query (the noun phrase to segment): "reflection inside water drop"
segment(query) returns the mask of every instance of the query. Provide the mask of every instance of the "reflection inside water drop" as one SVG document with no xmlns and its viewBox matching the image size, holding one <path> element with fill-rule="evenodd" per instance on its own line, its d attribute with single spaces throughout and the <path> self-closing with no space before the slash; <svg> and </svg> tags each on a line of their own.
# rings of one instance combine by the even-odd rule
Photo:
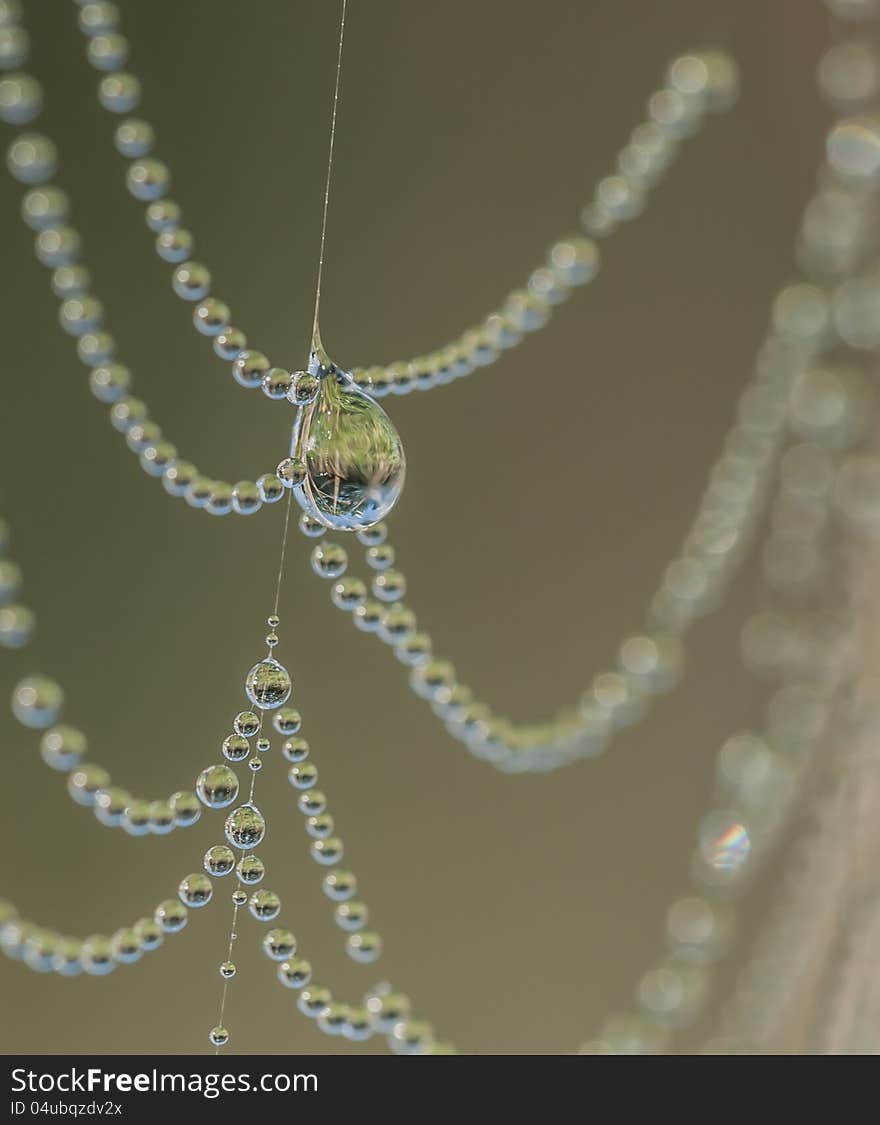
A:
<svg viewBox="0 0 880 1125">
<path fill-rule="evenodd" d="M 301 507 L 325 526 L 337 530 L 364 530 L 387 516 L 400 496 L 405 478 L 405 456 L 400 438 L 388 415 L 375 401 L 356 387 L 351 377 L 335 366 L 322 350 L 315 350 L 310 371 L 320 379 L 320 390 L 314 402 L 300 408 L 294 428 L 291 455 L 306 464 L 307 472 L 304 481 L 292 490 Z"/>
</svg>

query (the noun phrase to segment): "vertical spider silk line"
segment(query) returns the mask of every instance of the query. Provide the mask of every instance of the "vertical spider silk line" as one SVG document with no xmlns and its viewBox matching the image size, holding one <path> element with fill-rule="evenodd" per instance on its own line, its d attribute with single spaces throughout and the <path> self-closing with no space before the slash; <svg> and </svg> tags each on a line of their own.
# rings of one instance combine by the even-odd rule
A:
<svg viewBox="0 0 880 1125">
<path fill-rule="evenodd" d="M 323 200 L 322 223 L 316 285 L 312 338 L 312 347 L 320 339 L 319 326 L 319 314 L 328 212 L 332 172 L 338 104 L 341 73 L 347 0 L 342 0 L 335 78 L 329 137 L 328 159 Z"/>
</svg>

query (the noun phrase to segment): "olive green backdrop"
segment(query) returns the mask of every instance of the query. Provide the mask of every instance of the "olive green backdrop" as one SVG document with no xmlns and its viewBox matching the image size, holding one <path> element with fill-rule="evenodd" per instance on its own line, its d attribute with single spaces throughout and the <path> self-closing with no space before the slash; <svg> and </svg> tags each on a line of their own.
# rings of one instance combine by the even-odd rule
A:
<svg viewBox="0 0 880 1125">
<path fill-rule="evenodd" d="M 483 316 L 539 262 L 549 241 L 569 231 L 677 51 L 725 37 L 741 62 L 745 93 L 735 113 L 711 121 L 652 197 L 647 214 L 606 244 L 601 276 L 500 364 L 446 389 L 385 401 L 406 442 L 410 471 L 392 534 L 419 618 L 468 683 L 513 718 L 534 719 L 574 700 L 632 629 L 686 528 L 765 329 L 771 296 L 793 271 L 789 249 L 822 147 L 823 112 L 813 88 L 814 67 L 828 32 L 821 4 L 792 0 L 671 0 L 350 2 L 323 293 L 323 339 L 343 366 L 393 361 L 431 349 Z M 472 759 L 405 688 L 403 669 L 373 640 L 354 631 L 308 568 L 308 543 L 293 534 L 281 602 L 281 649 L 350 862 L 387 946 L 377 967 L 349 964 L 276 751 L 258 778 L 258 801 L 268 816 L 267 877 L 321 982 L 348 999 L 387 976 L 465 1052 L 568 1052 L 596 1031 L 605 1014 L 629 1006 L 638 976 L 659 956 L 664 908 L 684 887 L 696 820 L 709 802 L 716 750 L 732 730 L 760 722 L 763 695 L 738 664 L 738 624 L 755 603 L 755 574 L 747 570 L 722 613 L 696 629 L 687 683 L 601 759 L 546 776 L 507 777 Z M 158 798 L 186 785 L 213 759 L 242 699 L 243 674 L 260 655 L 273 589 L 283 506 L 220 521 L 190 510 L 145 476 L 89 392 L 18 213 L 20 187 L 0 179 L 3 299 L 2 514 L 10 519 L 40 633 L 28 650 L 2 656 L 3 692 L 34 669 L 56 676 L 67 690 L 66 718 L 87 731 L 92 752 L 120 785 Z M 311 319 L 338 12 L 330 1 L 153 0 L 121 4 L 145 103 L 202 260 L 252 342 L 291 368 L 304 362 Z M 268 471 L 284 453 L 293 411 L 237 387 L 174 295 L 111 145 L 112 122 L 97 104 L 72 4 L 33 0 L 26 7 L 66 186 L 119 351 L 168 438 L 210 475 L 235 480 Z M 42 766 L 35 736 L 6 719 L 2 728 L 5 857 L 0 889 L 28 915 L 70 933 L 108 932 L 150 911 L 222 836 L 220 813 L 168 838 L 133 839 L 102 826 L 66 796 L 63 778 Z M 182 1052 L 205 1049 L 216 1016 L 232 886 L 221 882 L 214 901 L 158 953 L 103 980 L 45 978 L 2 962 L 0 1050 Z M 244 918 L 227 1011 L 231 1051 L 357 1050 L 316 1033 L 259 950 L 260 925 Z"/>
</svg>

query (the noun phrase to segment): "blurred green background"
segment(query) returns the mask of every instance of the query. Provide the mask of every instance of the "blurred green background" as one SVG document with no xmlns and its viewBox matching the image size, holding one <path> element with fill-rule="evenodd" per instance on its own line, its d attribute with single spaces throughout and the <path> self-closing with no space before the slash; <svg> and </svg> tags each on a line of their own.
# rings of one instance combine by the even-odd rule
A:
<svg viewBox="0 0 880 1125">
<path fill-rule="evenodd" d="M 480 319 L 540 261 L 550 240 L 569 231 L 677 52 L 723 39 L 741 62 L 744 95 L 734 113 L 712 120 L 652 197 L 647 213 L 606 244 L 602 276 L 497 366 L 432 394 L 385 401 L 407 444 L 410 476 L 392 531 L 419 618 L 468 684 L 516 719 L 536 719 L 575 699 L 633 629 L 682 536 L 761 340 L 773 291 L 793 273 L 790 246 L 821 150 L 823 117 L 812 78 L 828 29 L 821 5 L 797 0 L 599 0 L 350 2 L 323 293 L 323 340 L 343 366 L 393 361 L 429 350 Z M 277 751 L 258 778 L 257 798 L 269 820 L 266 885 L 276 891 L 319 981 L 350 1000 L 384 977 L 412 995 L 415 1007 L 466 1052 L 572 1052 L 611 1011 L 628 1008 L 638 978 L 659 956 L 665 906 L 684 890 L 696 821 L 710 799 L 715 751 L 731 731 L 760 722 L 764 696 L 738 663 L 738 624 L 755 603 L 755 575 L 747 568 L 723 611 L 695 630 L 686 684 L 602 758 L 549 776 L 507 777 L 472 759 L 405 688 L 403 671 L 387 650 L 354 631 L 308 568 L 308 543 L 293 534 L 281 599 L 282 647 L 330 805 L 386 951 L 376 967 L 347 961 Z M 0 179 L 3 264 L 2 506 L 40 627 L 31 647 L 2 657 L 4 692 L 31 670 L 56 676 L 67 690 L 66 714 L 120 786 L 163 798 L 217 758 L 270 613 L 283 506 L 220 521 L 192 511 L 144 475 L 91 396 L 18 212 L 21 187 Z M 152 2 L 121 4 L 144 99 L 200 257 L 252 343 L 291 368 L 303 364 L 310 330 L 338 15 L 336 2 Z M 284 455 L 292 411 L 238 387 L 191 326 L 124 181 L 71 4 L 32 0 L 25 5 L 62 175 L 120 354 L 168 438 L 212 477 L 253 479 Z M 152 910 L 223 834 L 219 813 L 167 838 L 134 839 L 100 826 L 38 758 L 36 737 L 6 718 L 3 816 L 8 849 L 0 891 L 25 914 L 68 933 L 110 932 Z M 216 1018 L 232 888 L 221 882 L 214 901 L 158 953 L 105 979 L 58 979 L 0 963 L 4 1052 L 202 1051 Z M 357 1050 L 317 1033 L 259 951 L 260 925 L 244 917 L 227 1011 L 231 1052 Z"/>
</svg>

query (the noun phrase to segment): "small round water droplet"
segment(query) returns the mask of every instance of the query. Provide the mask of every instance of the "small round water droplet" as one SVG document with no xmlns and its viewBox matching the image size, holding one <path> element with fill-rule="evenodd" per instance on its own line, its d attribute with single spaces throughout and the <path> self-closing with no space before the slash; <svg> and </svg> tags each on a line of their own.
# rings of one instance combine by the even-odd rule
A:
<svg viewBox="0 0 880 1125">
<path fill-rule="evenodd" d="M 121 823 L 123 828 L 130 836 L 141 836 L 147 834 L 150 830 L 151 807 L 149 802 L 141 800 L 132 800 L 127 806 Z"/>
<path fill-rule="evenodd" d="M 384 602 L 393 602 L 402 598 L 406 592 L 406 581 L 404 575 L 398 571 L 390 569 L 376 575 L 372 582 L 372 590 L 374 597 Z"/>
<path fill-rule="evenodd" d="M 350 900 L 357 893 L 357 882 L 355 877 L 352 873 L 342 870 L 335 870 L 327 874 L 323 881 L 323 888 L 326 895 L 334 901 L 340 902 Z"/>
<path fill-rule="evenodd" d="M 836 173 L 849 182 L 868 184 L 875 183 L 880 179 L 880 119 L 874 114 L 838 121 L 828 133 L 826 145 L 828 161 Z"/>
<path fill-rule="evenodd" d="M 302 406 L 312 403 L 318 396 L 320 389 L 320 381 L 309 372 L 301 371 L 293 374 L 293 381 L 288 393 L 288 399 L 293 405 Z"/>
<path fill-rule="evenodd" d="M 834 106 L 842 110 L 857 108 L 875 98 L 880 87 L 880 63 L 872 46 L 867 43 L 855 41 L 836 43 L 827 49 L 820 62 L 818 76 L 820 89 L 825 98 Z"/>
<path fill-rule="evenodd" d="M 132 802 L 132 794 L 120 789 L 115 785 L 111 785 L 104 789 L 99 789 L 95 796 L 95 815 L 102 824 L 114 829 L 122 823 L 125 811 Z"/>
<path fill-rule="evenodd" d="M 314 573 L 320 577 L 328 579 L 336 579 L 341 577 L 345 572 L 348 562 L 347 554 L 344 548 L 339 544 L 331 542 L 325 542 L 315 547 L 312 552 L 311 559 L 311 565 Z"/>
<path fill-rule="evenodd" d="M 324 839 L 317 839 L 311 844 L 310 853 L 313 859 L 321 865 L 333 865 L 343 859 L 344 849 L 341 839 L 334 837 L 328 837 Z"/>
<path fill-rule="evenodd" d="M 655 1022 L 662 1027 L 674 1028 L 688 1026 L 696 1017 L 706 1002 L 707 977 L 705 969 L 699 966 L 681 964 L 670 960 L 642 976 L 637 993 L 640 1007 Z"/>
<path fill-rule="evenodd" d="M 161 801 L 152 801 L 150 805 L 149 829 L 152 833 L 158 835 L 166 835 L 174 829 L 176 822 L 174 812 L 169 802 Z"/>
<path fill-rule="evenodd" d="M 256 855 L 250 855 L 240 858 L 237 868 L 237 875 L 242 884 L 253 885 L 258 883 L 263 879 L 265 872 L 265 866 L 262 860 Z"/>
<path fill-rule="evenodd" d="M 666 919 L 666 932 L 669 946 L 678 960 L 695 964 L 709 964 L 717 960 L 726 952 L 732 938 L 733 928 L 732 913 L 722 904 L 714 904 L 702 898 L 687 898 L 676 901 L 669 910 Z"/>
<path fill-rule="evenodd" d="M 200 773 L 196 785 L 196 790 L 199 798 L 208 808 L 219 809 L 229 806 L 236 798 L 239 790 L 238 777 L 233 770 L 227 766 L 218 764 L 208 767 Z"/>
<path fill-rule="evenodd" d="M 382 543 L 375 546 L 369 547 L 365 553 L 365 558 L 369 566 L 376 571 L 383 571 L 393 566 L 395 561 L 395 551 L 393 545 L 389 543 Z"/>
<path fill-rule="evenodd" d="M 186 926 L 188 918 L 187 907 L 181 902 L 169 899 L 159 904 L 154 914 L 154 920 L 165 933 L 177 933 Z"/>
<path fill-rule="evenodd" d="M 296 710 L 292 708 L 281 708 L 272 718 L 272 723 L 276 731 L 284 735 L 294 735 L 298 733 L 301 727 L 302 721 L 300 713 Z"/>
<path fill-rule="evenodd" d="M 375 632 L 378 628 L 383 617 L 386 612 L 385 608 L 380 602 L 369 599 L 353 611 L 352 619 L 355 627 L 364 632 Z"/>
<path fill-rule="evenodd" d="M 33 971 L 42 972 L 48 972 L 52 970 L 58 951 L 59 936 L 55 932 L 38 928 L 30 930 L 25 939 L 22 954 L 23 960 Z M 106 971 L 111 971 L 116 966 L 111 964 Z"/>
<path fill-rule="evenodd" d="M 247 696 L 254 705 L 262 710 L 270 710 L 282 706 L 290 696 L 292 687 L 290 677 L 286 669 L 274 659 L 268 659 L 255 664 L 248 674 L 245 686 Z"/>
<path fill-rule="evenodd" d="M 248 767 L 252 772 L 256 772 L 261 769 L 263 764 L 261 758 L 254 756 L 248 763 Z"/>
<path fill-rule="evenodd" d="M 276 468 L 276 475 L 286 486 L 291 488 L 302 484 L 306 477 L 307 473 L 307 469 L 305 463 L 299 459 L 291 458 L 285 458 L 280 462 Z"/>
<path fill-rule="evenodd" d="M 296 953 L 297 943 L 295 937 L 290 931 L 282 929 L 272 929 L 265 936 L 262 943 L 264 951 L 269 958 L 276 961 L 287 961 Z"/>
<path fill-rule="evenodd" d="M 59 725 L 47 730 L 42 737 L 40 745 L 42 758 L 51 768 L 68 772 L 81 761 L 86 749 L 86 738 L 80 731 L 71 727 Z"/>
<path fill-rule="evenodd" d="M 383 522 L 379 522 L 366 529 L 361 530 L 357 534 L 357 539 L 365 546 L 369 547 L 378 546 L 386 541 L 388 533 L 388 526 Z"/>
<path fill-rule="evenodd" d="M 311 1018 L 317 1018 L 332 1000 L 332 994 L 328 988 L 317 985 L 313 985 L 303 991 L 297 1001 L 297 1006 L 303 1014 Z"/>
<path fill-rule="evenodd" d="M 349 1019 L 349 1006 L 345 1003 L 333 1001 L 329 1003 L 320 1013 L 317 1020 L 318 1027 L 325 1035 L 341 1035 Z"/>
<path fill-rule="evenodd" d="M 13 713 L 20 723 L 31 728 L 41 729 L 52 725 L 57 719 L 63 705 L 64 698 L 62 690 L 57 683 L 42 675 L 28 676 L 17 684 L 13 694 L 12 703 Z"/>
<path fill-rule="evenodd" d="M 191 908 L 197 908 L 208 904 L 213 894 L 213 886 L 206 874 L 194 873 L 185 877 L 181 882 L 178 889 L 179 897 L 184 905 Z"/>
<path fill-rule="evenodd" d="M 337 925 L 347 932 L 356 932 L 361 930 L 368 924 L 368 909 L 364 903 L 355 901 L 338 904 L 334 912 L 334 917 Z"/>
<path fill-rule="evenodd" d="M 194 792 L 183 791 L 174 793 L 169 800 L 169 803 L 174 815 L 175 823 L 179 826 L 187 827 L 197 822 L 201 815 L 201 807 L 197 796 Z"/>
<path fill-rule="evenodd" d="M 318 790 L 308 790 L 300 794 L 297 800 L 297 805 L 301 813 L 306 816 L 310 816 L 319 815 L 325 812 L 327 804 L 327 799 L 325 794 Z"/>
<path fill-rule="evenodd" d="M 110 784 L 110 777 L 106 770 L 96 765 L 84 764 L 69 774 L 67 784 L 70 797 L 79 804 L 86 806 L 94 805 L 98 792 L 107 789 Z M 146 815 L 148 808 L 145 804 L 144 809 Z"/>
<path fill-rule="evenodd" d="M 225 845 L 218 845 L 208 849 L 204 857 L 203 865 L 208 874 L 217 877 L 221 877 L 230 873 L 235 865 L 235 855 L 231 849 Z"/>
<path fill-rule="evenodd" d="M 423 1055 L 431 1053 L 434 1043 L 434 1035 L 432 1026 L 424 1021 L 414 1020 L 402 1020 L 392 1029 L 389 1044 L 393 1053 L 401 1055 Z"/>
<path fill-rule="evenodd" d="M 273 632 L 270 633 L 265 636 L 265 642 L 269 648 L 273 648 L 277 646 L 279 642 L 279 638 L 277 634 Z"/>
<path fill-rule="evenodd" d="M 283 484 L 278 477 L 273 474 L 264 474 L 256 481 L 258 490 L 263 502 L 268 503 L 274 503 L 279 501 L 285 493 L 285 489 Z"/>
<path fill-rule="evenodd" d="M 300 530 L 303 535 L 309 538 L 321 538 L 326 534 L 327 528 L 319 521 L 308 513 L 304 512 L 300 517 L 298 524 Z"/>
<path fill-rule="evenodd" d="M 27 644 L 33 632 L 35 624 L 35 617 L 33 611 L 22 605 L 15 604 L 0 607 L 0 646 L 8 648 L 20 648 Z"/>
<path fill-rule="evenodd" d="M 53 176 L 57 166 L 57 153 L 54 143 L 48 138 L 39 134 L 19 134 L 11 143 L 7 151 L 7 168 L 14 178 L 25 184 L 42 184 Z"/>
<path fill-rule="evenodd" d="M 140 919 L 133 928 L 139 939 L 144 950 L 148 952 L 159 948 L 165 940 L 161 926 L 152 919 Z"/>
<path fill-rule="evenodd" d="M 264 394 L 269 398 L 277 401 L 285 398 L 291 386 L 292 381 L 290 373 L 281 368 L 270 368 L 261 381 L 261 388 Z"/>
<path fill-rule="evenodd" d="M 292 765 L 288 773 L 288 779 L 291 785 L 298 789 L 303 790 L 312 788 L 317 783 L 318 777 L 318 773 L 317 769 L 313 763 L 307 761 L 302 763 Z"/>
<path fill-rule="evenodd" d="M 333 835 L 334 827 L 334 822 L 333 817 L 329 814 L 326 813 L 308 817 L 306 821 L 306 830 L 309 835 L 316 839 L 323 839 Z"/>
<path fill-rule="evenodd" d="M 0 603 L 4 603 L 14 598 L 22 586 L 22 573 L 20 567 L 10 560 L 0 558 Z"/>
<path fill-rule="evenodd" d="M 385 985 L 385 991 L 381 991 L 377 988 L 369 993 L 365 999 L 365 1005 L 375 1021 L 377 1028 L 381 1031 L 387 1033 L 393 1030 L 396 1025 L 409 1018 L 411 1014 L 411 1003 L 407 995 L 386 991 L 389 986 Z"/>
<path fill-rule="evenodd" d="M 209 1041 L 215 1046 L 220 1047 L 226 1045 L 229 1039 L 229 1033 L 223 1026 L 216 1026 L 209 1032 Z"/>
<path fill-rule="evenodd" d="M 52 943 L 45 940 L 38 942 L 41 948 L 33 949 L 30 939 L 25 945 L 24 958 L 29 967 L 38 971 L 49 968 L 60 975 L 65 976 L 74 976 L 80 974 L 84 968 L 81 957 L 83 944 L 75 939 L 68 939 L 60 938 L 54 945 L 54 952 L 51 956 L 51 964 L 47 965 L 34 963 L 33 957 L 50 954 L 52 947 Z"/>
<path fill-rule="evenodd" d="M 278 966 L 277 975 L 280 982 L 287 988 L 298 989 L 305 987 L 311 979 L 312 971 L 310 963 L 302 958 L 295 958 Z"/>
<path fill-rule="evenodd" d="M 381 937 L 376 933 L 365 931 L 350 934 L 346 941 L 346 951 L 353 960 L 362 963 L 370 963 L 378 959 L 382 951 L 382 944 Z"/>
<path fill-rule="evenodd" d="M 304 738 L 298 737 L 294 737 L 285 741 L 282 747 L 282 755 L 289 761 L 293 763 L 299 763 L 304 761 L 308 757 L 309 751 L 309 744 Z"/>
<path fill-rule="evenodd" d="M 352 612 L 366 601 L 367 593 L 366 584 L 360 579 L 354 576 L 347 576 L 336 582 L 331 591 L 331 599 L 336 607 L 344 611 Z"/>
<path fill-rule="evenodd" d="M 321 378 L 317 398 L 303 409 L 297 423 L 296 456 L 306 463 L 307 475 L 302 484 L 294 488 L 294 495 L 305 512 L 327 527 L 344 530 L 362 530 L 381 520 L 390 512 L 402 492 L 405 474 L 405 459 L 401 441 L 389 417 L 375 401 L 358 389 L 350 378 L 332 368 Z"/>
<path fill-rule="evenodd" d="M 243 906 L 247 901 L 247 893 L 241 889 L 236 889 L 231 896 L 233 903 L 237 906 Z"/>
<path fill-rule="evenodd" d="M 236 975 L 236 967 L 234 963 L 230 961 L 224 961 L 219 967 L 219 972 L 222 978 L 226 980 L 230 979 Z"/>
<path fill-rule="evenodd" d="M 426 633 L 414 633 L 397 643 L 394 650 L 396 656 L 403 664 L 413 667 L 422 665 L 430 661 L 432 654 L 432 640 Z"/>
<path fill-rule="evenodd" d="M 39 115 L 42 105 L 42 93 L 39 83 L 28 74 L 13 74 L 0 79 L 0 119 L 9 124 L 18 125 L 27 123 Z"/>
<path fill-rule="evenodd" d="M 233 728 L 236 734 L 247 738 L 251 737 L 258 733 L 261 727 L 261 720 L 259 716 L 252 711 L 245 711 L 239 713 L 233 721 Z"/>
<path fill-rule="evenodd" d="M 234 734 L 227 737 L 224 741 L 222 747 L 223 754 L 229 761 L 238 762 L 242 761 L 247 758 L 250 752 L 250 745 L 246 737 L 238 734 Z"/>
<path fill-rule="evenodd" d="M 265 835 L 265 821 L 260 811 L 253 804 L 246 804 L 237 808 L 227 817 L 224 830 L 227 839 L 232 846 L 244 850 L 249 850 L 260 845 Z"/>
<path fill-rule="evenodd" d="M 270 739 L 266 738 L 259 738 L 256 743 L 256 748 L 258 752 L 265 753 L 269 751 L 271 747 Z"/>
<path fill-rule="evenodd" d="M 253 917 L 260 921 L 272 921 L 280 914 L 281 902 L 278 895 L 268 889 L 261 889 L 252 894 L 249 901 L 249 910 Z"/>
<path fill-rule="evenodd" d="M 84 942 L 81 949 L 81 955 L 82 967 L 88 975 L 102 976 L 108 974 L 116 968 L 116 964 L 110 939 L 102 935 L 93 935 Z"/>
<path fill-rule="evenodd" d="M 349 1006 L 346 1020 L 342 1029 L 343 1036 L 351 1041 L 358 1042 L 369 1040 L 373 1033 L 373 1024 L 371 1015 L 365 1006 Z"/>
<path fill-rule="evenodd" d="M 114 958 L 122 964 L 134 963 L 141 959 L 144 949 L 141 938 L 133 928 L 125 928 L 117 931 L 110 940 Z"/>
<path fill-rule="evenodd" d="M 383 642 L 393 645 L 400 644 L 415 632 L 418 624 L 414 613 L 401 603 L 391 605 L 383 614 L 377 631 L 380 638 Z"/>
</svg>

